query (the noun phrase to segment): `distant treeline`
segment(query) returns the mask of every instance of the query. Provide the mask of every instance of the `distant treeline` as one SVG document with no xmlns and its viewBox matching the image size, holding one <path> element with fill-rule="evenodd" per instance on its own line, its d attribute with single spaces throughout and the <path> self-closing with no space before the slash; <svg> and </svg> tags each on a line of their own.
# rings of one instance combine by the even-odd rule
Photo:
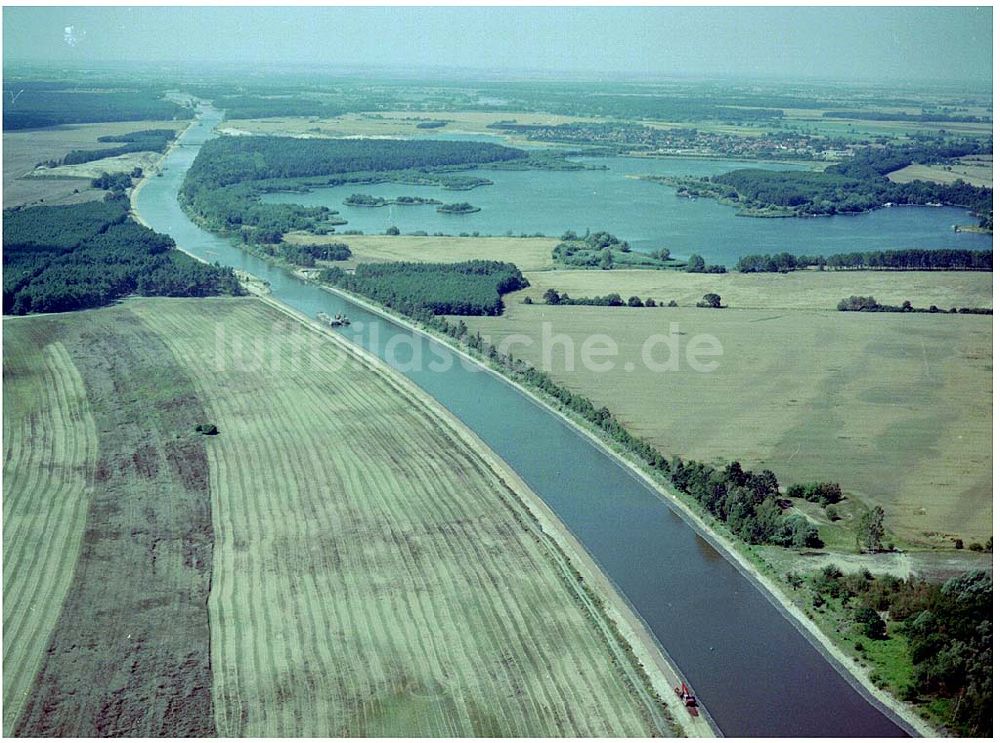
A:
<svg viewBox="0 0 1000 743">
<path fill-rule="evenodd" d="M 779 108 L 741 107 L 705 102 L 703 96 L 683 96 L 636 94 L 584 93 L 563 89 L 537 87 L 517 91 L 529 110 L 533 110 L 565 115 L 594 116 L 631 120 L 641 120 L 645 119 L 694 122 L 708 120 L 728 122 L 769 122 L 780 121 L 785 113 Z"/>
<path fill-rule="evenodd" d="M 991 123 L 991 118 L 987 116 L 978 116 L 966 114 L 955 114 L 928 112 L 923 112 L 918 114 L 899 112 L 844 110 L 846 111 L 824 111 L 822 116 L 828 118 L 865 120 L 870 121 L 934 122 L 951 123 Z"/>
<path fill-rule="evenodd" d="M 118 147 L 102 149 L 82 150 L 72 150 L 60 160 L 51 160 L 44 164 L 50 167 L 61 165 L 74 165 L 135 152 L 165 152 L 168 146 L 176 136 L 175 130 L 169 129 L 158 129 L 156 130 L 143 130 L 121 135 L 111 135 L 99 137 L 98 142 L 118 142 L 125 143 Z"/>
<path fill-rule="evenodd" d="M 291 204 L 263 204 L 259 199 L 261 192 L 289 188 L 288 179 L 312 178 L 310 185 L 339 185 L 343 183 L 372 183 L 391 179 L 406 183 L 439 183 L 456 188 L 467 188 L 490 182 L 484 179 L 442 172 L 452 168 L 470 167 L 498 160 L 511 160 L 526 157 L 523 151 L 488 143 L 455 141 L 359 140 L 324 140 L 283 137 L 219 137 L 204 144 L 187 175 L 181 190 L 181 202 L 210 227 L 224 233 L 241 235 L 247 243 L 278 243 L 286 232 L 296 230 L 323 232 L 335 225 L 345 223 L 326 207 L 307 207 Z"/>
<path fill-rule="evenodd" d="M 4 211 L 3 224 L 3 310 L 5 314 L 70 311 L 100 306 L 130 294 L 150 296 L 204 296 L 220 294 L 242 294 L 241 289 L 231 269 L 205 265 L 174 249 L 174 241 L 129 219 L 127 198 L 119 196 L 100 201 L 67 206 L 43 206 Z"/>
<path fill-rule="evenodd" d="M 160 90 L 149 88 L 95 90 L 78 90 L 65 84 L 15 80 L 3 82 L 3 91 L 5 102 L 3 109 L 3 127 L 4 131 L 77 123 L 188 119 L 193 115 L 191 110 L 164 99 Z"/>
<path fill-rule="evenodd" d="M 737 263 L 737 270 L 743 273 L 774 272 L 787 272 L 815 267 L 823 269 L 844 270 L 870 269 L 881 270 L 951 270 L 992 271 L 992 251 L 982 251 L 962 249 L 908 249 L 901 250 L 858 252 L 820 256 L 794 255 L 787 253 L 742 256 Z"/>
<path fill-rule="evenodd" d="M 501 296 L 528 286 L 528 282 L 514 264 L 492 261 L 474 260 L 461 263 L 414 263 L 402 262 L 359 265 L 351 275 L 338 268 L 325 269 L 320 275 L 321 280 L 367 297 L 407 315 L 429 312 L 433 314 L 474 315 L 501 315 L 504 305 Z"/>
<path fill-rule="evenodd" d="M 927 308 L 915 308 L 910 301 L 904 301 L 902 305 L 888 305 L 880 304 L 873 296 L 852 296 L 838 302 L 837 309 L 841 311 L 872 312 L 903 313 L 942 313 L 947 311 L 938 308 L 935 304 Z M 993 315 L 992 308 L 972 307 L 953 307 L 946 312 L 951 314 L 964 314 Z"/>
<path fill-rule="evenodd" d="M 243 119 L 299 116 L 304 117 L 313 117 L 334 118 L 347 112 L 346 108 L 333 101 L 299 94 L 287 96 L 270 97 L 247 95 L 229 95 L 217 98 L 212 102 L 218 107 L 224 109 L 226 119 Z"/>
</svg>

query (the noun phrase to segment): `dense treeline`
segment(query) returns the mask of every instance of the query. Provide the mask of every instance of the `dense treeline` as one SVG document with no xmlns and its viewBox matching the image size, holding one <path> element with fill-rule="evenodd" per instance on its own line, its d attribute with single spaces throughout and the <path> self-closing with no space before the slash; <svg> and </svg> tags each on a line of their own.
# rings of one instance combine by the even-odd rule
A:
<svg viewBox="0 0 1000 743">
<path fill-rule="evenodd" d="M 102 201 L 94 201 L 65 206 L 49 207 L 44 206 L 5 210 L 3 216 L 3 245 L 5 253 L 14 252 L 21 254 L 33 251 L 50 252 L 71 250 L 103 231 L 110 225 L 124 222 L 128 215 L 128 203 L 120 199 L 109 199 Z"/>
<path fill-rule="evenodd" d="M 271 246 L 270 255 L 279 256 L 296 265 L 303 267 L 314 267 L 317 261 L 346 261 L 351 257 L 352 252 L 347 244 L 338 242 L 327 244 L 283 244 L 279 246 Z"/>
<path fill-rule="evenodd" d="M 927 308 L 915 308 L 909 300 L 905 301 L 900 305 L 888 305 L 880 304 L 873 296 L 852 296 L 838 301 L 837 310 L 842 311 L 895 313 L 941 313 L 945 311 L 932 304 Z M 964 314 L 993 315 L 992 308 L 974 307 L 953 307 L 946 312 L 950 314 Z"/>
<path fill-rule="evenodd" d="M 693 462 L 679 463 L 672 467 L 671 481 L 679 490 L 693 495 L 707 511 L 724 523 L 733 533 L 750 544 L 772 544 L 789 547 L 822 547 L 817 528 L 801 516 L 786 517 L 779 502 L 779 483 L 773 472 L 765 469 L 758 473 L 744 472 L 738 462 L 733 462 L 721 470 L 702 463 Z"/>
<path fill-rule="evenodd" d="M 346 109 L 333 101 L 298 95 L 271 97 L 248 95 L 236 95 L 217 98 L 214 102 L 219 108 L 224 109 L 226 119 L 244 119 L 300 116 L 333 118 L 346 113 Z"/>
<path fill-rule="evenodd" d="M 85 150 L 72 150 L 60 160 L 49 161 L 45 164 L 49 167 L 80 164 L 109 157 L 113 157 L 135 152 L 164 152 L 176 136 L 176 132 L 171 129 L 157 129 L 153 130 L 143 130 L 121 135 L 110 135 L 99 137 L 97 141 L 107 143 L 118 142 L 123 143 L 119 147 Z"/>
<path fill-rule="evenodd" d="M 132 187 L 133 183 L 133 177 L 141 177 L 141 169 L 137 169 L 131 173 L 125 173 L 121 172 L 115 173 L 102 172 L 100 176 L 91 180 L 91 186 L 95 188 L 117 192 L 123 192 Z"/>
<path fill-rule="evenodd" d="M 914 668 L 913 679 L 895 691 L 908 700 L 932 704 L 955 732 L 962 736 L 989 737 L 992 733 L 992 614 L 992 577 L 986 571 L 973 571 L 940 584 L 913 577 L 906 579 L 885 575 L 874 576 L 868 570 L 847 576 L 831 564 L 805 584 L 813 593 L 816 608 L 839 605 L 852 614 L 861 634 L 877 641 L 885 640 L 889 631 L 906 637 L 909 658 Z M 805 585 L 801 578 L 793 575 L 789 579 L 796 585 Z M 882 619 L 884 614 L 893 624 L 891 630 Z"/>
<path fill-rule="evenodd" d="M 408 183 L 433 183 L 464 190 L 490 181 L 484 179 L 441 172 L 451 168 L 469 167 L 499 160 L 511 160 L 526 157 L 522 151 L 489 143 L 452 141 L 362 140 L 322 140 L 285 137 L 219 137 L 204 144 L 187 175 L 181 190 L 181 201 L 212 228 L 230 234 L 238 234 L 248 243 L 278 243 L 284 233 L 295 229 L 322 233 L 343 222 L 327 207 L 304 207 L 292 204 L 264 204 L 258 199 L 262 191 L 288 189 L 290 178 L 326 178 L 311 184 L 369 183 L 390 179 Z"/>
<path fill-rule="evenodd" d="M 990 123 L 991 119 L 987 116 L 979 116 L 968 114 L 954 114 L 931 112 L 924 112 L 917 114 L 901 112 L 871 111 L 843 110 L 845 111 L 826 111 L 821 115 L 827 118 L 850 119 L 873 121 L 933 122 L 952 123 Z"/>
<path fill-rule="evenodd" d="M 757 254 L 742 256 L 737 263 L 737 270 L 743 273 L 786 272 L 816 267 L 823 269 L 844 270 L 874 269 L 881 270 L 953 270 L 992 271 L 992 252 L 960 249 L 908 249 L 904 250 L 875 251 L 846 253 L 823 256 L 793 255 L 786 252 L 777 254 Z"/>
<path fill-rule="evenodd" d="M 119 197 L 71 206 L 37 207 L 5 212 L 3 234 L 3 312 L 15 314 L 68 311 L 100 306 L 130 294 L 150 296 L 201 296 L 242 293 L 232 270 L 203 264 L 177 251 L 171 238 L 154 232 L 128 218 L 128 201 Z"/>
<path fill-rule="evenodd" d="M 502 295 L 528 286 L 528 282 L 514 264 L 494 261 L 474 260 L 461 263 L 404 263 L 360 264 L 352 275 L 338 268 L 327 269 L 320 274 L 321 280 L 365 296 L 405 314 L 412 315 L 426 310 L 434 314 L 473 315 L 500 315 L 504 309 Z"/>
<path fill-rule="evenodd" d="M 887 205 L 945 205 L 965 208 L 980 216 L 983 226 L 992 226 L 992 188 L 973 186 L 960 180 L 948 185 L 917 180 L 906 183 L 896 183 L 886 178 L 887 174 L 915 162 L 925 163 L 945 161 L 966 155 L 991 152 L 992 146 L 965 140 L 956 142 L 926 142 L 915 145 L 860 149 L 849 161 L 830 166 L 821 172 L 741 169 L 709 178 L 681 180 L 671 185 L 681 185 L 689 195 L 705 195 L 738 204 L 751 213 L 755 212 L 808 216 L 863 212 Z"/>
<path fill-rule="evenodd" d="M 191 118 L 192 111 L 162 98 L 161 92 L 155 89 L 139 88 L 128 90 L 76 90 L 65 84 L 50 84 L 15 80 L 4 83 L 3 130 L 11 130 L 46 127 L 75 123 L 186 119 Z"/>
<path fill-rule="evenodd" d="M 219 137 L 204 144 L 186 178 L 185 188 L 209 185 L 216 187 L 249 181 L 342 174 L 392 171 L 453 166 L 470 166 L 484 163 L 526 158 L 524 151 L 489 143 L 461 141 L 430 141 L 363 139 L 305 139 L 289 137 Z"/>
</svg>

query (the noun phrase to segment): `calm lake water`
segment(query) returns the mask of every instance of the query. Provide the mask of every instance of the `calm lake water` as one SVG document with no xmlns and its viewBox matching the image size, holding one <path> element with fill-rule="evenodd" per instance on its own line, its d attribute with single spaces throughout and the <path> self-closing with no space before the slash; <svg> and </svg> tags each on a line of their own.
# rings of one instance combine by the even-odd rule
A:
<svg viewBox="0 0 1000 743">
<path fill-rule="evenodd" d="M 461 363 L 450 349 L 421 335 L 414 342 L 425 359 L 452 358 L 448 371 L 412 370 L 408 346 L 387 342 L 403 328 L 260 260 L 194 225 L 181 210 L 176 197 L 185 173 L 221 115 L 210 111 L 182 137 L 181 144 L 167 157 L 164 176 L 151 178 L 137 196 L 137 210 L 154 229 L 172 235 L 180 246 L 198 256 L 245 270 L 270 282 L 274 298 L 313 318 L 317 312 L 348 313 L 353 322 L 341 335 L 381 356 L 448 408 L 512 466 L 579 539 L 627 599 L 688 680 L 719 728 L 728 736 L 896 737 L 905 733 L 850 684 L 764 594 L 650 488 L 562 420 L 496 376 Z"/>
<path fill-rule="evenodd" d="M 733 265 L 742 254 L 789 251 L 794 254 L 818 254 L 904 248 L 951 248 L 990 249 L 993 236 L 954 232 L 953 226 L 976 221 L 963 210 L 951 208 L 895 207 L 859 215 L 803 219 L 756 219 L 736 216 L 736 210 L 711 200 L 677 197 L 675 189 L 630 177 L 636 175 L 712 176 L 738 168 L 799 169 L 803 166 L 773 163 L 751 164 L 725 160 L 618 158 L 575 158 L 588 164 L 608 166 L 606 171 L 468 171 L 494 181 L 493 185 L 460 192 L 431 186 L 412 186 L 388 183 L 366 186 L 354 185 L 316 189 L 308 193 L 276 193 L 264 195 L 264 202 L 327 206 L 338 211 L 349 223 L 337 229 L 382 234 L 391 225 L 404 232 L 506 234 L 538 233 L 557 236 L 569 228 L 581 233 L 586 229 L 610 231 L 641 250 L 666 247 L 681 258 L 697 252 L 710 262 Z M 461 215 L 439 214 L 434 206 L 348 207 L 342 202 L 354 192 L 389 198 L 406 195 L 434 198 L 446 203 L 468 201 L 482 211 Z"/>
</svg>

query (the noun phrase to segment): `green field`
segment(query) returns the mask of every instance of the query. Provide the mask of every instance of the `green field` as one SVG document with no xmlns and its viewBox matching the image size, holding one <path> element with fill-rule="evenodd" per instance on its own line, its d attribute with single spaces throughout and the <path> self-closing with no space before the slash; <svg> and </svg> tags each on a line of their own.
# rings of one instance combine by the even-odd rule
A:
<svg viewBox="0 0 1000 743">
<path fill-rule="evenodd" d="M 871 314 L 809 311 L 670 308 L 630 308 L 525 306 L 512 300 L 500 318 L 461 318 L 497 345 L 507 336 L 521 339 L 510 347 L 514 355 L 544 369 L 541 338 L 567 335 L 576 350 L 572 369 L 567 367 L 563 345 L 554 345 L 549 369 L 557 379 L 612 412 L 633 431 L 657 445 L 665 454 L 718 463 L 739 459 L 746 468 L 770 467 L 783 483 L 799 480 L 834 480 L 865 503 L 885 506 L 891 531 L 906 542 L 949 547 L 951 536 L 983 542 L 992 532 L 992 319 L 983 316 Z M 679 323 L 681 362 L 677 371 L 654 371 L 642 362 L 641 346 L 653 334 L 669 334 L 671 322 Z M 683 361 L 686 344 L 701 333 L 716 337 L 724 350 L 715 372 L 697 372 Z M 619 352 L 610 371 L 587 370 L 581 362 L 581 348 L 587 337 L 603 334 L 616 341 Z M 664 361 L 671 355 L 664 344 L 652 350 L 653 360 Z"/>
<path fill-rule="evenodd" d="M 347 243 L 353 254 L 349 261 L 330 263 L 343 267 L 351 267 L 364 262 L 416 261 L 421 262 L 459 262 L 478 259 L 511 262 L 523 270 L 538 270 L 553 266 L 552 250 L 559 241 L 553 238 L 394 236 L 372 235 L 340 235 L 319 236 L 293 232 L 285 236 L 286 243 L 294 244 Z"/>
<path fill-rule="evenodd" d="M 897 182 L 907 182 L 915 180 L 924 180 L 939 183 L 952 183 L 960 179 L 974 186 L 993 187 L 993 168 L 992 155 L 976 155 L 962 158 L 955 163 L 947 165 L 941 164 L 931 165 L 913 164 L 889 174 L 890 180 Z"/>
<path fill-rule="evenodd" d="M 260 300 L 250 299 L 146 299 L 77 314 L 4 320 L 5 732 L 29 735 L 424 736 L 647 736 L 675 730 L 602 605 L 603 588 L 577 578 L 591 573 L 530 493 L 502 463 L 407 382 L 330 342 Z M 219 426 L 219 436 L 200 436 L 193 427 L 207 420 Z"/>
<path fill-rule="evenodd" d="M 797 271 L 786 274 L 693 274 L 671 271 L 625 270 L 604 271 L 582 270 L 526 271 L 531 286 L 507 297 L 509 306 L 520 302 L 527 296 L 538 304 L 547 288 L 551 288 L 574 297 L 603 295 L 616 291 L 624 298 L 634 295 L 667 303 L 672 299 L 682 306 L 694 306 L 708 292 L 718 293 L 728 307 L 744 309 L 836 310 L 837 301 L 852 295 L 875 296 L 881 303 L 898 305 L 908 299 L 918 308 L 934 304 L 946 310 L 952 307 L 992 307 L 992 272 L 918 271 Z"/>
</svg>

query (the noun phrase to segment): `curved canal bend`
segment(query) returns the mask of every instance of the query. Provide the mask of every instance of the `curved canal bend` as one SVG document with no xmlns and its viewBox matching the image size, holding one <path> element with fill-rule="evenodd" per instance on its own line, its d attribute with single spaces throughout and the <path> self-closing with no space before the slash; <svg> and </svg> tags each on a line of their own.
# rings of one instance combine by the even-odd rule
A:
<svg viewBox="0 0 1000 743">
<path fill-rule="evenodd" d="M 443 345 L 420 335 L 417 342 L 425 360 L 453 358 L 448 371 L 410 370 L 411 349 L 405 344 L 385 344 L 402 327 L 251 256 L 191 223 L 176 199 L 185 173 L 223 114 L 209 108 L 185 133 L 163 163 L 162 175 L 149 178 L 135 197 L 137 210 L 153 229 L 171 235 L 187 252 L 249 272 L 271 283 L 272 297 L 313 318 L 318 311 L 349 313 L 354 323 L 342 334 L 374 351 L 436 398 L 506 460 L 567 525 L 623 593 L 688 680 L 723 733 L 730 736 L 768 736 L 881 737 L 907 734 L 859 692 L 755 585 L 685 521 L 658 494 L 560 418 L 496 376 L 472 370 Z"/>
</svg>

